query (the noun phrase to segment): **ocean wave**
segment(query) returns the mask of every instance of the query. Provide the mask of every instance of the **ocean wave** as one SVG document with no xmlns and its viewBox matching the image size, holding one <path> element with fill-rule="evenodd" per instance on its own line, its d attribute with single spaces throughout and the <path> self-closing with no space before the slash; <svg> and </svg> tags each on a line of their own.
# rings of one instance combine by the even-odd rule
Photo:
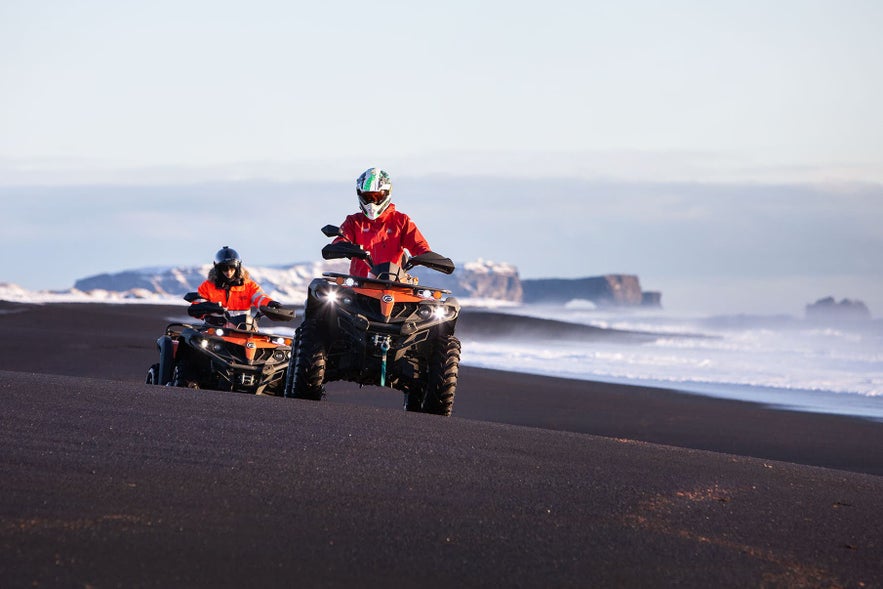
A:
<svg viewBox="0 0 883 589">
<path fill-rule="evenodd" d="M 776 317 L 764 322 L 763 318 L 711 319 L 632 313 L 616 314 L 583 309 L 569 310 L 558 307 L 507 309 L 484 317 L 462 333 L 464 364 L 554 376 L 656 386 L 767 403 L 837 413 L 883 417 L 883 330 L 879 323 L 818 326 L 797 319 Z M 470 323 L 463 314 L 462 325 Z"/>
</svg>

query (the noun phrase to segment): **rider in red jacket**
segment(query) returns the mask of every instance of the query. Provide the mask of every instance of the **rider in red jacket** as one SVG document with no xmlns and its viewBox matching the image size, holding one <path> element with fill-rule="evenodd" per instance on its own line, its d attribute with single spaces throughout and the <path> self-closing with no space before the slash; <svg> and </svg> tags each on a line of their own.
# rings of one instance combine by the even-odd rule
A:
<svg viewBox="0 0 883 589">
<path fill-rule="evenodd" d="M 333 242 L 347 241 L 359 245 L 370 254 L 374 264 L 391 262 L 401 265 L 405 248 L 413 256 L 422 254 L 430 250 L 430 246 L 413 221 L 405 214 L 396 210 L 390 195 L 392 187 L 390 178 L 387 172 L 375 167 L 367 170 L 357 179 L 357 194 L 361 211 L 348 216 L 340 227 L 342 235 Z M 365 277 L 369 274 L 370 267 L 363 259 L 351 259 L 350 274 Z"/>
</svg>

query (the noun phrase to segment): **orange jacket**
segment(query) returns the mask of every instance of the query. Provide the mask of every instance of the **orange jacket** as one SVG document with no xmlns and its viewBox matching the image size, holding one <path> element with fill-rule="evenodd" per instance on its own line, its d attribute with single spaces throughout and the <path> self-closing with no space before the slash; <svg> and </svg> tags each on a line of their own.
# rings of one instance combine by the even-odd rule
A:
<svg viewBox="0 0 883 589">
<path fill-rule="evenodd" d="M 374 264 L 391 262 L 401 265 L 404 248 L 414 257 L 430 250 L 430 246 L 413 221 L 405 214 L 397 211 L 394 204 L 390 204 L 388 208 L 376 219 L 372 221 L 360 212 L 348 216 L 340 227 L 343 235 L 335 239 L 335 242 L 347 241 L 360 245 L 371 254 Z M 350 274 L 365 277 L 369 274 L 370 267 L 364 260 L 351 259 Z"/>
<path fill-rule="evenodd" d="M 244 279 L 242 285 L 220 288 L 215 285 L 214 281 L 206 280 L 199 286 L 198 291 L 201 296 L 211 302 L 216 302 L 221 304 L 230 311 L 247 311 L 251 307 L 259 307 L 268 304 L 272 299 L 265 294 L 257 283 L 250 279 Z"/>
</svg>

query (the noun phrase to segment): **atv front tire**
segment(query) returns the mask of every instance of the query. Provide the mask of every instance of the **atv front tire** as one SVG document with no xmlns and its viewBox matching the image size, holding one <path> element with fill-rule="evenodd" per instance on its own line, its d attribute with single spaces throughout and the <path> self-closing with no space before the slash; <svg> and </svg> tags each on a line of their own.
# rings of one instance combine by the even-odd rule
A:
<svg viewBox="0 0 883 589">
<path fill-rule="evenodd" d="M 324 384 L 327 357 L 324 345 L 319 337 L 317 326 L 313 321 L 305 321 L 297 328 L 295 336 L 295 352 L 292 356 L 289 365 L 285 390 L 285 396 L 289 397 L 319 401 L 325 394 Z"/>
<path fill-rule="evenodd" d="M 422 403 L 422 412 L 445 416 L 451 416 L 458 379 L 459 364 L 461 347 L 460 341 L 455 336 L 446 336 L 439 339 L 430 361 L 425 396 Z"/>
</svg>

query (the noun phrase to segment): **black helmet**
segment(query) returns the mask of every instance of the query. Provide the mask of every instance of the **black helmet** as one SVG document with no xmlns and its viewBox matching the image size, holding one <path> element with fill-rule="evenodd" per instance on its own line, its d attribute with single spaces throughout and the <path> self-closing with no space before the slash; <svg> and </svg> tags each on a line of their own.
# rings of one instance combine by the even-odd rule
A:
<svg viewBox="0 0 883 589">
<path fill-rule="evenodd" d="M 216 253 L 213 267 L 209 275 L 209 279 L 213 281 L 219 288 L 225 288 L 234 285 L 238 285 L 242 284 L 242 272 L 241 259 L 238 253 L 228 246 L 225 246 Z M 227 268 L 234 268 L 233 274 L 228 278 L 223 270 Z"/>
<path fill-rule="evenodd" d="M 217 266 L 233 266 L 238 270 L 241 265 L 241 259 L 238 253 L 228 246 L 225 246 L 215 254 L 214 265 Z"/>
</svg>

